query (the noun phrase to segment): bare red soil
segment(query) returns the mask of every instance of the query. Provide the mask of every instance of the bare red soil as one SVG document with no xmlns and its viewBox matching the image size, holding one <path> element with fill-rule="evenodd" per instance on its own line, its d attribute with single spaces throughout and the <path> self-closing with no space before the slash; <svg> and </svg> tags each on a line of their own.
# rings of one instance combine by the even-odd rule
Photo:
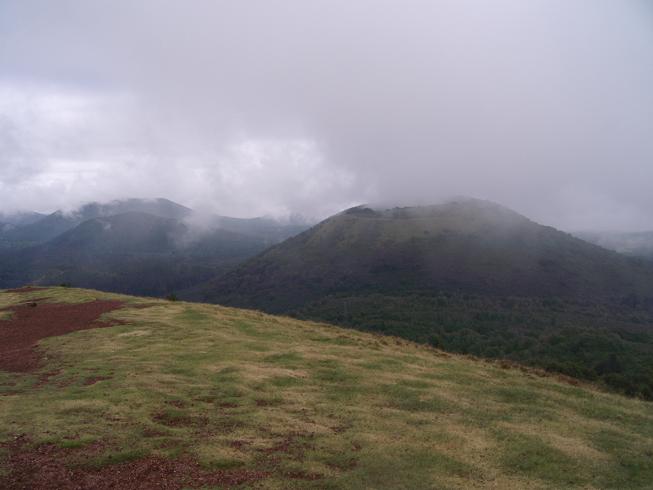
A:
<svg viewBox="0 0 653 490">
<path fill-rule="evenodd" d="M 108 380 L 112 378 L 109 376 L 92 376 L 94 377 L 87 378 L 83 383 L 84 386 L 89 386 L 94 384 L 100 381 Z"/>
<path fill-rule="evenodd" d="M 46 288 L 30 286 L 24 286 L 24 287 L 6 290 L 5 292 L 8 293 L 27 293 L 41 290 L 48 289 Z"/>
<path fill-rule="evenodd" d="M 66 450 L 51 444 L 46 444 L 30 449 L 28 442 L 21 437 L 10 443 L 2 445 L 10 454 L 6 461 L 8 472 L 5 476 L 0 475 L 0 488 L 32 490 L 58 489 L 91 490 L 145 489 L 175 490 L 183 488 L 212 487 L 229 487 L 257 481 L 269 476 L 266 472 L 242 469 L 210 471 L 204 469 L 196 462 L 189 458 L 183 458 L 172 460 L 159 457 L 148 457 L 98 468 L 86 466 L 79 460 L 80 452 L 89 453 L 88 449 Z"/>
<path fill-rule="evenodd" d="M 41 355 L 36 348 L 37 341 L 49 337 L 63 335 L 74 331 L 113 326 L 119 322 L 113 321 L 98 321 L 99 317 L 103 314 L 122 307 L 124 303 L 120 301 L 97 301 L 75 304 L 63 304 L 41 303 L 34 301 L 3 309 L 3 311 L 11 311 L 12 315 L 10 319 L 0 320 L 0 369 L 15 372 L 26 372 L 34 370 L 41 365 Z"/>
</svg>

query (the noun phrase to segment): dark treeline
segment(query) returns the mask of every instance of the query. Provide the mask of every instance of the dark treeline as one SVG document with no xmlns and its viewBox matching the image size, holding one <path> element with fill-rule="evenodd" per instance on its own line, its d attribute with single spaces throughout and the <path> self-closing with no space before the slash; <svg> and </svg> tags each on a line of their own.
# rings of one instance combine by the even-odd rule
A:
<svg viewBox="0 0 653 490">
<path fill-rule="evenodd" d="M 454 352 L 490 358 L 505 359 L 596 382 L 627 395 L 653 400 L 653 335 L 649 326 L 653 323 L 653 309 L 635 297 L 625 297 L 619 302 L 607 303 L 571 301 L 554 298 L 543 299 L 511 297 L 495 298 L 484 296 L 444 293 L 435 295 L 415 293 L 391 296 L 380 294 L 350 295 L 331 295 L 292 312 L 297 317 L 326 321 L 362 330 L 394 335 Z"/>
</svg>

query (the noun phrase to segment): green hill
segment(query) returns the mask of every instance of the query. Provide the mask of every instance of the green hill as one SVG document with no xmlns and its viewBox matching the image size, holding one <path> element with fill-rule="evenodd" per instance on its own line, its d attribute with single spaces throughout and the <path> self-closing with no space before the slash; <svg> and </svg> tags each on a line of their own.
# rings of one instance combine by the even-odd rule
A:
<svg viewBox="0 0 653 490">
<path fill-rule="evenodd" d="M 0 488 L 218 488 L 240 486 L 251 488 L 649 488 L 653 479 L 653 406 L 649 403 L 604 392 L 541 372 L 451 354 L 402 340 L 233 308 L 138 298 L 78 289 L 56 288 L 0 293 L 0 407 Z M 42 339 L 34 351 L 29 339 L 92 326 L 100 326 Z M 90 323 L 103 311 L 102 324 Z"/>
<path fill-rule="evenodd" d="M 128 294 L 149 295 L 163 297 L 173 294 L 181 295 L 220 275 L 266 248 L 306 229 L 307 225 L 298 219 L 280 220 L 265 217 L 246 219 L 202 214 L 165 199 L 148 200 L 130 199 L 106 203 L 90 203 L 68 213 L 59 211 L 46 216 L 30 213 L 0 216 L 0 288 L 12 288 L 27 284 L 55 285 L 66 284 Z"/>
<path fill-rule="evenodd" d="M 19 222 L 23 226 L 17 226 L 0 234 L 0 246 L 7 248 L 23 248 L 27 246 L 42 244 L 77 226 L 87 220 L 127 213 L 145 213 L 164 218 L 181 220 L 187 217 L 192 213 L 190 209 L 166 199 L 161 198 L 151 200 L 133 199 L 118 200 L 107 203 L 94 202 L 86 204 L 75 210 L 70 212 L 57 211 L 48 215 L 40 217 L 36 214 L 28 220 L 23 219 Z M 31 213 L 24 213 L 29 217 Z"/>
<path fill-rule="evenodd" d="M 496 296 L 583 298 L 615 299 L 631 293 L 653 299 L 653 266 L 624 257 L 549 227 L 540 225 L 508 209 L 489 202 L 468 199 L 432 206 L 379 210 L 363 207 L 353 208 L 326 220 L 311 229 L 268 250 L 218 281 L 206 293 L 206 299 L 280 312 L 302 306 L 329 293 L 350 291 L 397 292 L 418 290 L 449 291 Z"/>
<path fill-rule="evenodd" d="M 263 252 L 206 286 L 200 300 L 325 321 L 364 330 L 394 335 L 440 347 L 450 351 L 518 361 L 581 378 L 599 381 L 625 393 L 653 398 L 653 264 L 619 255 L 528 219 L 504 207 L 484 201 L 466 199 L 435 206 L 379 210 L 363 207 L 353 208 L 328 219 L 309 230 Z"/>
<path fill-rule="evenodd" d="M 137 212 L 131 212 L 118 215 L 89 219 L 45 243 L 27 248 L 0 253 L 0 286 L 17 287 L 27 283 L 48 285 L 65 283 L 111 291 L 135 294 L 164 296 L 193 286 L 207 280 L 265 249 L 265 239 L 218 228 L 198 233 L 179 220 Z"/>
</svg>

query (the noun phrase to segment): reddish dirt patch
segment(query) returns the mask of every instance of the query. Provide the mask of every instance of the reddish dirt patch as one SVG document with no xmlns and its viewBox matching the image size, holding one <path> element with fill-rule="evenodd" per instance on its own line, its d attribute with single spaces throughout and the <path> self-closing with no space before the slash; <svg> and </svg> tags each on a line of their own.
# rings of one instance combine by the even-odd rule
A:
<svg viewBox="0 0 653 490">
<path fill-rule="evenodd" d="M 142 431 L 142 436 L 148 438 L 153 438 L 166 436 L 166 433 L 155 429 L 147 428 Z"/>
<path fill-rule="evenodd" d="M 275 404 L 274 402 L 270 400 L 260 399 L 256 399 L 255 402 L 256 406 L 261 407 L 265 407 L 272 406 Z"/>
<path fill-rule="evenodd" d="M 100 468 L 84 467 L 78 459 L 78 453 L 84 450 L 65 450 L 48 443 L 32 449 L 22 437 L 1 446 L 10 453 L 5 461 L 6 474 L 0 474 L 0 488 L 15 489 L 73 489 L 77 490 L 96 489 L 100 490 L 137 489 L 143 490 L 148 489 L 174 490 L 186 488 L 235 486 L 258 481 L 269 476 L 267 472 L 243 469 L 210 471 L 204 469 L 195 461 L 187 457 L 171 460 L 159 457 L 148 457 L 127 462 L 105 466 Z"/>
<path fill-rule="evenodd" d="M 200 428 L 205 427 L 209 424 L 209 418 L 202 416 L 192 416 L 182 412 L 173 412 L 164 410 L 156 413 L 152 416 L 152 420 L 160 424 L 170 427 L 196 427 Z"/>
<path fill-rule="evenodd" d="M 48 288 L 29 286 L 19 288 L 11 289 L 4 291 L 7 293 L 27 293 L 46 289 Z"/>
<path fill-rule="evenodd" d="M 120 301 L 105 301 L 98 300 L 90 302 L 75 304 L 53 304 L 32 302 L 2 309 L 5 311 L 12 311 L 11 319 L 0 320 L 0 369 L 15 372 L 26 372 L 34 370 L 41 365 L 41 356 L 36 347 L 37 341 L 49 337 L 63 335 L 74 331 L 113 326 L 120 323 L 116 321 L 106 322 L 101 322 L 97 319 L 103 314 L 122 307 L 124 303 Z"/>
<path fill-rule="evenodd" d="M 165 402 L 167 404 L 173 406 L 177 408 L 184 408 L 188 405 L 187 404 L 185 401 L 181 400 L 169 400 Z"/>
<path fill-rule="evenodd" d="M 167 412 L 164 411 L 156 413 L 152 416 L 152 420 L 166 426 L 171 427 L 178 427 L 189 426 L 193 425 L 193 419 L 189 415 L 181 414 L 174 414 Z"/>
<path fill-rule="evenodd" d="M 85 379 L 83 383 L 84 386 L 87 386 L 92 385 L 100 381 L 108 380 L 112 378 L 109 376 L 93 376 L 95 377 L 90 377 Z"/>
<path fill-rule="evenodd" d="M 310 449 L 314 449 L 314 444 L 307 441 L 314 439 L 315 435 L 314 433 L 301 433 L 291 433 L 285 436 L 271 447 L 258 449 L 259 451 L 269 455 L 277 453 L 287 453 L 292 455 L 294 459 L 301 460 L 303 459 L 305 450 Z"/>
<path fill-rule="evenodd" d="M 135 309 L 143 309 L 157 306 L 161 306 L 161 303 L 142 303 L 140 304 L 132 304 L 131 303 L 130 308 Z"/>
<path fill-rule="evenodd" d="M 352 428 L 352 425 L 350 424 L 346 425 L 341 425 L 333 427 L 332 428 L 333 432 L 337 434 L 343 433 L 344 432 Z"/>
<path fill-rule="evenodd" d="M 238 406 L 238 405 L 234 403 L 224 402 L 225 403 L 220 403 L 218 406 L 221 408 L 231 409 L 232 408 L 237 408 Z"/>
<path fill-rule="evenodd" d="M 243 440 L 234 440 L 229 443 L 229 446 L 235 449 L 241 450 L 251 445 L 251 442 Z"/>
<path fill-rule="evenodd" d="M 309 472 L 298 470 L 300 471 L 287 471 L 282 473 L 283 476 L 292 479 L 297 479 L 314 481 L 316 480 L 325 479 L 324 475 L 316 473 Z"/>
</svg>

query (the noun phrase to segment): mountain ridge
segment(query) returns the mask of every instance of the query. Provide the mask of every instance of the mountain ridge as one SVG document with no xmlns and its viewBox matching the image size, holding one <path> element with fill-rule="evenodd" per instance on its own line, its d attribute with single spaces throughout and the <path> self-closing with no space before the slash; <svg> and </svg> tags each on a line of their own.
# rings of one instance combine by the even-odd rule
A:
<svg viewBox="0 0 653 490">
<path fill-rule="evenodd" d="M 104 216 L 108 216 L 130 212 L 145 212 L 156 216 L 180 219 L 187 217 L 190 213 L 190 209 L 166 199 L 160 198 L 150 200 L 133 198 L 124 200 L 116 200 L 106 203 L 93 202 L 85 204 L 74 210 L 67 212 L 59 210 L 47 215 L 42 218 L 4 233 L 0 238 L 6 242 L 19 244 L 20 246 L 41 244 L 77 226 L 87 220 Z"/>
<path fill-rule="evenodd" d="M 55 212 L 34 223 L 19 227 L 0 237 L 14 242 L 0 251 L 0 287 L 15 287 L 32 282 L 48 285 L 66 283 L 120 292 L 163 296 L 178 293 L 218 275 L 249 257 L 303 229 L 303 225 L 290 222 L 284 223 L 268 218 L 243 219 L 220 216 L 203 216 L 186 207 L 165 199 L 148 200 L 130 199 L 106 203 L 89 203 L 71 213 Z"/>
<path fill-rule="evenodd" d="M 266 286 L 271 290 L 274 283 L 288 283 L 286 308 L 299 305 L 302 299 L 289 279 L 291 275 L 302 284 L 312 299 L 320 295 L 311 293 L 316 287 L 334 292 L 347 290 L 347 277 L 357 274 L 353 289 L 365 288 L 376 291 L 395 287 L 394 282 L 403 281 L 412 289 L 449 290 L 497 295 L 582 297 L 586 295 L 603 296 L 634 294 L 653 296 L 653 268 L 588 243 L 550 227 L 540 225 L 506 208 L 483 201 L 467 200 L 426 207 L 394 208 L 380 212 L 367 207 L 354 207 L 325 220 L 314 227 L 264 252 L 217 281 L 216 291 L 207 291 L 206 299 L 229 298 L 230 279 L 235 282 L 250 273 L 255 277 L 249 285 L 235 285 L 233 289 Z"/>
<path fill-rule="evenodd" d="M 627 232 L 575 232 L 574 235 L 584 240 L 602 247 L 625 255 L 642 258 L 649 260 L 653 260 L 653 231 Z"/>
</svg>

